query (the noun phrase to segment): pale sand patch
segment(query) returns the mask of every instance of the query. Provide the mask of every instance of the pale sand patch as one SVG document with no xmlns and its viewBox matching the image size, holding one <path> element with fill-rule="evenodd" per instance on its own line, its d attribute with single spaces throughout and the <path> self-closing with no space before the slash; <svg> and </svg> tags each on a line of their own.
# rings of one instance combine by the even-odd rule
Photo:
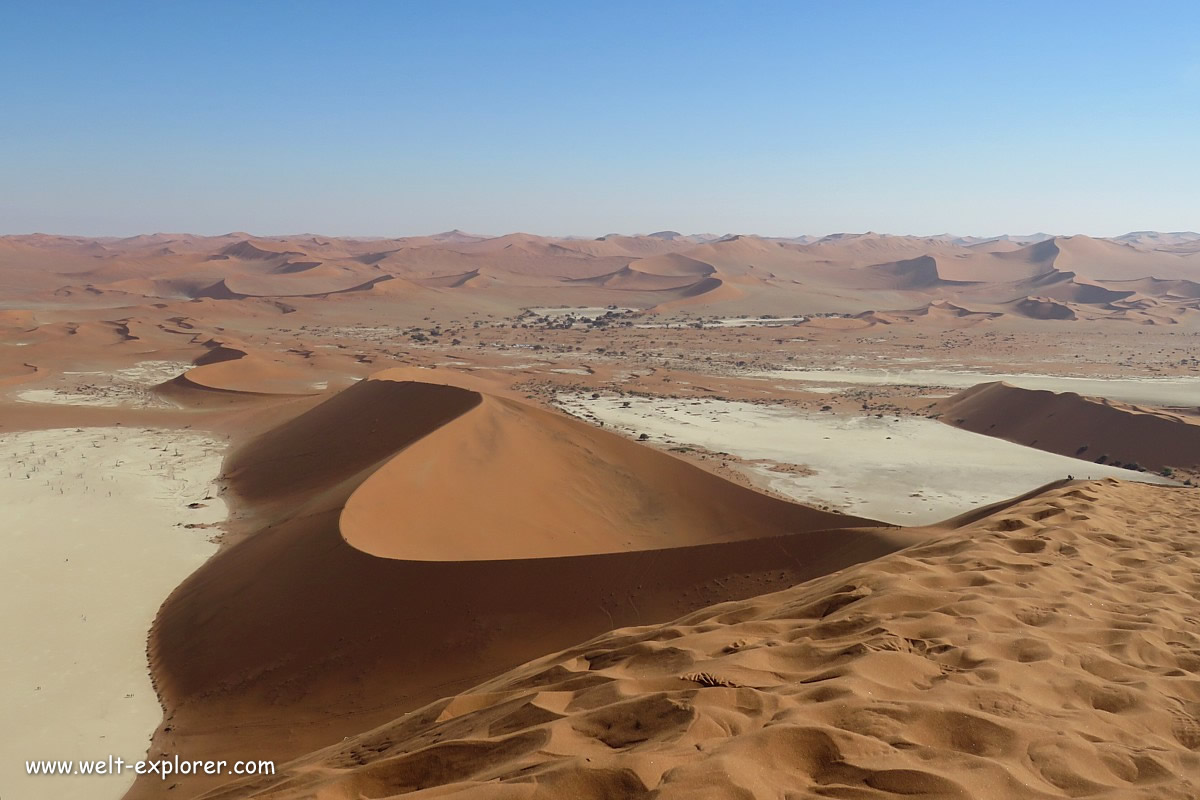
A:
<svg viewBox="0 0 1200 800">
<path fill-rule="evenodd" d="M 39 404 L 104 407 L 115 408 L 174 408 L 175 406 L 144 388 L 131 384 L 110 383 L 67 387 L 29 389 L 16 393 L 15 398 L 22 402 Z"/>
<path fill-rule="evenodd" d="M 0 435 L 0 506 L 5 510 L 0 567 L 0 626 L 5 640 L 0 652 L 0 717 L 15 735 L 0 737 L 0 797 L 57 800 L 120 798 L 132 782 L 133 774 L 109 777 L 26 777 L 24 762 L 30 759 L 101 759 L 113 754 L 132 761 L 144 757 L 151 735 L 161 719 L 161 710 L 150 682 L 145 650 L 147 632 L 165 596 L 215 551 L 209 527 L 183 528 L 184 524 L 214 526 L 226 517 L 225 503 L 214 496 L 224 443 L 193 432 L 111 427 L 20 432 Z"/>
<path fill-rule="evenodd" d="M 534 307 L 526 310 L 539 317 L 554 318 L 572 316 L 581 319 L 594 319 L 598 317 L 602 317 L 610 312 L 615 315 L 620 315 L 636 310 L 631 308 L 621 307 L 562 307 Z"/>
<path fill-rule="evenodd" d="M 48 387 L 23 389 L 14 396 L 22 402 L 43 404 L 149 408 L 174 406 L 153 392 L 149 388 L 177 377 L 193 366 L 184 362 L 155 360 L 138 362 L 132 366 L 111 371 L 64 371 L 58 384 Z"/>
<path fill-rule="evenodd" d="M 815 394 L 840 394 L 849 391 L 849 387 L 814 386 L 804 385 L 799 386 L 777 385 L 773 388 L 780 390 L 789 392 L 798 391 Z"/>
<path fill-rule="evenodd" d="M 178 377 L 194 367 L 192 363 L 162 360 L 141 361 L 131 367 L 116 370 L 113 375 L 122 380 L 141 385 L 156 385 Z"/>
<path fill-rule="evenodd" d="M 742 317 L 720 318 L 703 318 L 685 321 L 674 320 L 669 322 L 649 323 L 640 323 L 634 326 L 640 328 L 706 328 L 765 327 L 774 327 L 795 326 L 806 321 L 808 317 L 798 316 L 796 317 Z"/>
<path fill-rule="evenodd" d="M 765 464 L 730 464 L 743 470 L 760 486 L 807 504 L 821 505 L 895 524 L 920 525 L 936 522 L 981 505 L 1013 497 L 1057 479 L 1110 477 L 1158 483 L 1172 483 L 1158 476 L 1096 464 L 966 431 L 925 418 L 847 417 L 731 401 L 608 397 L 592 400 L 582 395 L 559 395 L 558 404 L 568 412 L 587 418 L 588 413 L 611 427 L 634 436 L 646 433 L 657 443 L 688 444 L 754 461 L 801 465 L 815 471 L 811 474 L 783 474 Z"/>
</svg>

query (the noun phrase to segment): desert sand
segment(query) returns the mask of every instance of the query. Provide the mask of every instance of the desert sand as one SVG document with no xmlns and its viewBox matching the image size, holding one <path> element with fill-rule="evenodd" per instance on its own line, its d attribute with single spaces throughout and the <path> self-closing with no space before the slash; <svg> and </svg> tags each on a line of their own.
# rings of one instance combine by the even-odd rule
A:
<svg viewBox="0 0 1200 800">
<path fill-rule="evenodd" d="M 6 643 L 0 658 L 0 710 L 8 730 L 23 730 L 21 737 L 0 737 L 0 780 L 8 795 L 25 798 L 121 798 L 134 775 L 66 778 L 24 775 L 25 759 L 99 759 L 111 754 L 134 760 L 144 756 L 151 733 L 161 722 L 161 709 L 145 664 L 145 635 L 161 604 L 177 584 L 215 552 L 208 529 L 225 518 L 224 502 L 212 495 L 224 445 L 208 436 L 185 432 L 106 427 L 40 430 L 0 435 L 0 502 L 5 510 L 4 558 L 0 560 L 0 584 L 5 588 L 0 620 Z"/>
<path fill-rule="evenodd" d="M 962 428 L 1101 463 L 1135 465 L 1168 474 L 1194 474 L 1200 471 L 1200 408 L 1171 411 L 1115 403 L 1103 398 L 1091 398 L 1072 393 L 1059 394 L 1042 391 L 1026 391 L 1000 382 L 976 386 L 935 405 L 941 420 Z"/>
<path fill-rule="evenodd" d="M 958 799 L 1102 797 L 1191 799 L 1200 781 L 1200 718 L 1192 678 L 1200 664 L 1195 577 L 1200 498 L 1196 492 L 1108 481 L 1063 484 L 955 528 L 935 531 L 925 543 L 781 591 L 711 606 L 663 624 L 622 628 L 536 660 L 293 762 L 276 779 L 245 782 L 207 794 L 206 798 L 346 798 L 357 797 L 550 798 L 909 797 Z"/>
<path fill-rule="evenodd" d="M 119 239 L 40 235 L 0 237 L 0 444 L 58 451 L 63 476 L 0 478 L 4 502 L 26 520 L 5 534 L 0 609 L 20 646 L 9 651 L 3 697 L 23 733 L 5 738 L 0 795 L 158 798 L 567 797 L 1193 797 L 1200 777 L 1192 676 L 1197 631 L 1191 560 L 1198 498 L 1193 483 L 1200 396 L 1200 235 L 975 237 L 850 234 L 792 239 L 660 233 L 581 238 L 450 233 L 408 238 L 155 234 Z M 70 746 L 92 755 L 276 760 L 280 776 L 243 782 L 230 775 L 13 784 L 25 758 L 67 758 Z M 91 630 L 87 661 L 73 648 Z"/>
</svg>

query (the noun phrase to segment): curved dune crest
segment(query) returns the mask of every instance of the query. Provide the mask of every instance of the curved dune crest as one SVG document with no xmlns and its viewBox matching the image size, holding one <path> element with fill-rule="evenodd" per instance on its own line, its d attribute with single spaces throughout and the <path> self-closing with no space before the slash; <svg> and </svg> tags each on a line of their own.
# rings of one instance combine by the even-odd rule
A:
<svg viewBox="0 0 1200 800">
<path fill-rule="evenodd" d="M 870 522 L 784 502 L 729 482 L 670 455 L 582 423 L 511 400 L 448 387 L 422 389 L 415 383 L 409 394 L 427 391 L 468 410 L 410 445 L 366 479 L 347 501 L 339 524 L 348 543 L 372 555 L 413 561 L 539 558 L 652 549 L 770 536 Z M 447 397 L 455 391 L 472 397 Z"/>
<path fill-rule="evenodd" d="M 608 274 L 587 278 L 570 279 L 569 284 L 575 286 L 588 286 L 629 291 L 666 291 L 689 287 L 697 281 L 694 275 L 666 275 L 642 272 L 629 267 L 623 267 L 618 270 Z"/>
<path fill-rule="evenodd" d="M 1002 508 L 956 532 L 782 591 L 704 608 L 665 624 L 619 629 L 541 658 L 283 766 L 280 775 L 243 781 L 204 796 L 209 800 L 425 796 L 463 800 L 550 800 L 826 797 L 947 799 L 1100 797 L 1148 800 L 1191 797 L 1200 775 L 1200 710 L 1189 679 L 1200 666 L 1195 579 L 1200 492 L 1108 481 L 1063 485 Z"/>
<path fill-rule="evenodd" d="M 1060 268 L 1078 272 L 1095 279 L 1108 280 L 1127 280 L 1141 278 L 1176 279 L 1194 279 L 1200 271 L 1200 260 L 1197 253 L 1178 254 L 1161 251 L 1144 251 L 1122 242 L 1095 239 L 1077 234 L 1069 237 L 1057 237 L 1042 245 L 1055 247 L 1053 263 Z"/>
<path fill-rule="evenodd" d="M 630 263 L 629 268 L 634 271 L 646 274 L 668 277 L 688 276 L 693 277 L 706 277 L 714 274 L 718 271 L 713 265 L 695 258 L 679 253 L 669 253 L 636 260 Z"/>
<path fill-rule="evenodd" d="M 269 260 L 292 256 L 305 256 L 303 252 L 290 249 L 284 243 L 264 240 L 251 240 L 247 239 L 227 246 L 219 251 L 219 255 L 246 260 Z"/>
<path fill-rule="evenodd" d="M 1130 295 L 1136 292 L 1146 295 L 1174 299 L 1200 299 L 1200 282 L 1189 280 L 1163 280 L 1152 278 L 1123 281 L 1111 281 L 1107 282 L 1110 287 L 1128 287 L 1127 291 Z"/>
<path fill-rule="evenodd" d="M 929 303 L 917 309 L 907 312 L 915 318 L 924 318 L 931 321 L 942 322 L 953 320 L 964 320 L 976 322 L 991 320 L 1004 316 L 1002 312 L 976 310 L 944 300 L 937 300 Z"/>
<path fill-rule="evenodd" d="M 926 290 L 950 286 L 963 286 L 975 282 L 969 279 L 947 278 L 944 274 L 947 270 L 947 265 L 933 256 L 921 256 L 915 258 L 857 268 L 846 272 L 842 282 L 868 288 L 876 288 L 902 290 Z"/>
<path fill-rule="evenodd" d="M 360 274 L 346 273 L 335 271 L 319 272 L 324 267 L 315 267 L 307 271 L 264 276 L 256 275 L 229 276 L 197 292 L 196 297 L 223 300 L 232 300 L 259 297 L 316 297 L 369 290 L 378 284 L 393 280 L 391 275 L 369 277 Z"/>
<path fill-rule="evenodd" d="M 474 390 L 476 379 L 434 370 L 442 384 L 405 380 L 413 372 L 399 369 L 363 381 L 237 448 L 226 462 L 227 484 L 249 511 L 252 529 L 190 577 L 165 603 L 150 635 L 151 664 L 168 719 L 156 736 L 151 752 L 187 752 L 193 757 L 292 758 L 369 728 L 528 659 L 620 625 L 670 618 L 710 603 L 776 589 L 896 550 L 926 534 L 885 528 L 833 528 L 863 521 L 788 503 L 728 483 L 681 460 L 590 426 Z M 161 782 L 140 780 L 129 798 L 159 797 Z M 420 495 L 425 470 L 455 479 Z M 202 777 L 182 781 L 189 791 L 219 782 Z M 700 518 L 709 512 L 730 526 L 727 532 Z M 520 515 L 494 507 L 502 492 Z M 463 528 L 457 531 L 439 524 L 437 509 Z M 550 510 L 578 530 L 551 526 Z M 513 558 L 518 553 L 555 553 L 555 557 Z M 490 436 L 473 449 L 468 438 Z M 476 560 L 415 560 L 453 556 Z M 631 541 L 621 526 L 633 525 Z"/>
<path fill-rule="evenodd" d="M 1110 288 L 1080 277 L 1073 272 L 1056 270 L 1010 284 L 1012 290 L 1030 296 L 1063 302 L 1090 304 L 1101 304 L 1124 299 L 1132 295 L 1133 291 Z"/>
<path fill-rule="evenodd" d="M 1100 398 L 1089 398 L 1077 394 L 1025 389 L 999 382 L 977 385 L 937 404 L 941 421 L 966 429 L 1069 456 L 1112 464 L 1134 464 L 1157 470 L 1166 467 L 1200 468 L 1200 417 L 1138 407 Z"/>
<path fill-rule="evenodd" d="M 347 480 L 363 481 L 369 473 L 397 453 L 480 403 L 481 396 L 454 386 L 368 379 L 340 392 L 314 408 L 266 432 L 233 451 L 226 465 L 226 478 L 237 494 L 253 502 L 274 501 L 299 502 L 316 491 L 339 487 Z"/>
<path fill-rule="evenodd" d="M 192 368 L 179 378 L 195 386 L 213 390 L 251 394 L 276 395 L 297 395 L 312 394 L 325 390 L 324 382 L 310 371 L 251 355 L 247 355 L 240 358 L 214 362 Z"/>
<path fill-rule="evenodd" d="M 193 361 L 194 366 L 181 375 L 161 385 L 158 390 L 167 395 L 181 399 L 194 397 L 204 393 L 216 393 L 246 396 L 300 396 L 316 394 L 325 390 L 327 383 L 319 372 L 284 363 L 258 355 L 238 344 L 210 341 L 205 344 L 211 349 Z"/>
<path fill-rule="evenodd" d="M 738 299 L 745 295 L 744 290 L 727 279 L 710 276 L 701 279 L 681 289 L 679 296 L 675 299 L 658 304 L 647 310 L 652 313 L 659 313 L 671 311 L 689 306 Z"/>
</svg>

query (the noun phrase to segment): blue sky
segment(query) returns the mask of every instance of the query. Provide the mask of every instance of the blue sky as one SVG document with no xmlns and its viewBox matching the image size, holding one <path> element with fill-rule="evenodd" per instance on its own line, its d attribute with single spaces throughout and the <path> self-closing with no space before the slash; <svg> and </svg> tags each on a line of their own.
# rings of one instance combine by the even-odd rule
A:
<svg viewBox="0 0 1200 800">
<path fill-rule="evenodd" d="M 899 233 L 1080 232 L 1107 236 L 1134 229 L 1200 229 L 1200 4 L 1189 2 L 762 2 L 598 3 L 328 2 L 0 2 L 0 234 L 39 231 L 96 235 L 164 231 L 404 235 L 449 229 L 587 235 L 667 229 L 783 235 L 871 230 Z"/>
</svg>

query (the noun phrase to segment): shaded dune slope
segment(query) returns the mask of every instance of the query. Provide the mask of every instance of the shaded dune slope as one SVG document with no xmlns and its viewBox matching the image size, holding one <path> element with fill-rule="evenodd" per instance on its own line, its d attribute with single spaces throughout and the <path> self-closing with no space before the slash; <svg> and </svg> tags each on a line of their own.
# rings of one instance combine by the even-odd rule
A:
<svg viewBox="0 0 1200 800">
<path fill-rule="evenodd" d="M 286 765 L 278 777 L 249 780 L 205 796 L 211 800 L 253 797 L 284 800 L 411 796 L 479 800 L 672 798 L 826 798 L 960 800 L 1075 797 L 1184 800 L 1195 796 L 1200 777 L 1200 707 L 1194 686 L 1200 666 L 1200 615 L 1195 576 L 1200 566 L 1200 492 L 1109 481 L 1061 485 L 921 544 L 779 592 L 704 608 L 667 624 L 620 629 L 545 657 Z"/>
<path fill-rule="evenodd" d="M 392 280 L 390 275 L 375 276 L 326 274 L 314 275 L 318 267 L 308 271 L 288 274 L 284 277 L 240 276 L 224 278 L 212 285 L 195 293 L 195 297 L 223 300 L 245 299 L 255 297 L 322 297 L 328 295 L 369 290 L 379 284 Z"/>
<path fill-rule="evenodd" d="M 1160 280 L 1152 278 L 1126 281 L 1109 281 L 1109 286 L 1124 290 L 1129 294 L 1138 293 L 1158 297 L 1165 297 L 1179 299 L 1200 299 L 1200 282 L 1188 280 Z"/>
<path fill-rule="evenodd" d="M 941 421 L 978 433 L 986 434 L 1068 456 L 1114 464 L 1134 463 L 1155 470 L 1169 467 L 1200 468 L 1200 417 L 1118 403 L 1107 399 L 1083 397 L 1077 394 L 1023 389 L 1005 383 L 993 382 L 975 386 L 936 404 Z"/>
<path fill-rule="evenodd" d="M 1040 320 L 1056 320 L 1060 321 L 1075 320 L 1077 316 L 1075 309 L 1068 303 L 1060 302 L 1044 297 L 1028 297 L 1005 305 L 1007 309 L 1023 317 Z"/>
<path fill-rule="evenodd" d="M 844 274 L 840 283 L 845 286 L 860 286 L 864 288 L 879 288 L 913 290 L 923 290 L 946 286 L 966 285 L 972 281 L 948 279 L 943 276 L 945 269 L 933 256 L 922 256 L 917 258 L 859 268 Z"/>
<path fill-rule="evenodd" d="M 510 400 L 451 387 L 439 387 L 438 395 L 466 393 L 479 402 L 459 417 L 415 441 L 391 461 L 378 469 L 348 498 L 341 519 L 342 536 L 353 546 L 377 556 L 426 561 L 513 558 L 537 558 L 659 548 L 768 536 L 866 522 L 778 500 L 730 482 L 662 452 L 556 414 Z M 470 400 L 452 397 L 436 401 L 459 406 Z M 412 383 L 414 395 L 436 390 Z"/>
<path fill-rule="evenodd" d="M 205 405 L 216 399 L 235 402 L 246 399 L 320 394 L 326 383 L 319 372 L 284 363 L 245 349 L 239 345 L 209 342 L 210 350 L 194 360 L 194 367 L 155 388 L 158 393 L 186 406 Z"/>
<path fill-rule="evenodd" d="M 175 380 L 213 390 L 257 394 L 311 394 L 319 391 L 312 375 L 303 370 L 253 355 L 249 354 L 239 359 L 218 362 L 195 367 Z"/>
<path fill-rule="evenodd" d="M 648 310 L 653 313 L 669 312 L 685 307 L 739 299 L 745 295 L 744 289 L 727 279 L 710 276 L 701 279 L 681 290 L 677 298 L 657 304 Z"/>
<path fill-rule="evenodd" d="M 469 389 L 385 378 L 366 380 L 240 447 L 227 461 L 227 484 L 240 500 L 242 540 L 222 551 L 177 589 L 162 608 L 150 635 L 151 666 L 167 714 L 151 750 L 198 757 L 291 758 L 362 731 L 540 654 L 622 625 L 668 619 L 707 604 L 776 589 L 896 550 L 922 537 L 923 533 L 883 528 L 834 528 L 874 523 L 779 501 L 731 484 L 663 453 L 580 423 Z M 162 783 L 141 779 L 129 797 L 162 797 Z M 573 547 L 595 554 L 513 558 L 512 553 L 564 553 Z M 216 783 L 215 778 L 187 779 L 187 793 Z M 582 523 L 557 530 L 542 513 Z M 462 529 L 436 529 L 439 510 Z M 455 552 L 477 560 L 426 560 Z M 524 512 L 507 516 L 491 499 Z M 469 443 L 491 435 L 488 446 Z M 739 518 L 718 504 L 732 503 Z"/>
</svg>

